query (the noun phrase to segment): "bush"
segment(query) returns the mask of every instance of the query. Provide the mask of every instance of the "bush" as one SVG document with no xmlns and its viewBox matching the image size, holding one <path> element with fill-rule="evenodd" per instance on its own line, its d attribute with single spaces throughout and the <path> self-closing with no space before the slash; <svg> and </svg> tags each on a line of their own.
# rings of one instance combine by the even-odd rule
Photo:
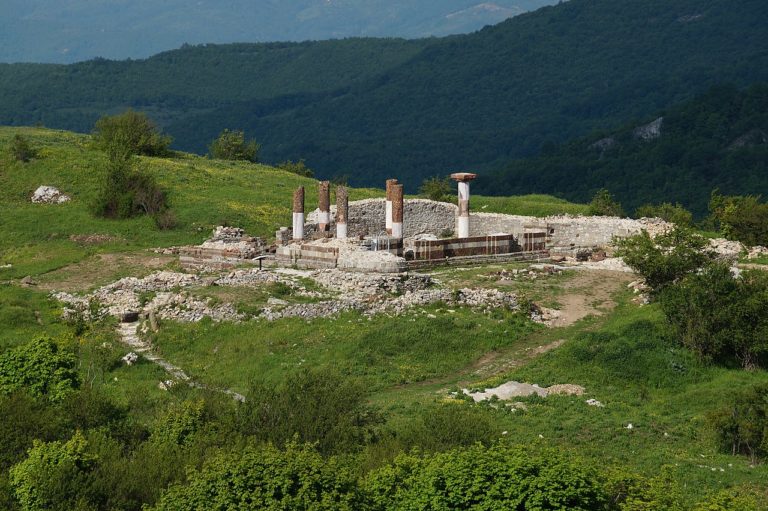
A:
<svg viewBox="0 0 768 511">
<path fill-rule="evenodd" d="M 22 162 L 27 162 L 36 157 L 37 153 L 26 138 L 18 134 L 16 134 L 12 140 L 10 150 L 11 150 L 11 154 L 14 160 Z"/>
<path fill-rule="evenodd" d="M 9 350 L 0 356 L 0 393 L 9 394 L 19 390 L 29 392 L 32 396 L 45 397 L 53 401 L 59 401 L 79 387 L 80 381 L 75 368 L 77 360 L 74 353 L 48 338 L 39 338 Z"/>
<path fill-rule="evenodd" d="M 683 277 L 713 262 L 716 254 L 706 248 L 710 245 L 708 240 L 688 229 L 677 225 L 675 228 L 652 239 L 646 231 L 634 236 L 617 241 L 617 255 L 621 256 L 629 266 L 643 277 L 654 295 Z"/>
<path fill-rule="evenodd" d="M 768 317 L 765 313 L 768 308 L 768 276 L 760 272 L 745 272 L 741 278 L 734 277 L 727 265 L 717 264 L 706 268 L 700 273 L 689 275 L 679 283 L 666 289 L 661 296 L 661 304 L 666 316 L 683 344 L 697 353 L 701 358 L 721 363 L 735 357 L 744 368 L 751 369 L 759 365 L 761 359 L 768 351 Z"/>
<path fill-rule="evenodd" d="M 768 457 L 768 384 L 760 384 L 737 393 L 732 398 L 732 404 L 708 416 L 708 422 L 715 432 L 719 443 L 722 450 L 733 455 L 742 454 L 748 456 L 753 464 Z"/>
<path fill-rule="evenodd" d="M 419 188 L 419 194 L 424 197 L 434 201 L 448 201 L 448 197 L 450 196 L 452 189 L 450 178 L 442 178 L 438 176 L 435 176 L 424 180 Z"/>
<path fill-rule="evenodd" d="M 659 205 L 654 205 L 648 204 L 638 207 L 635 214 L 635 218 L 659 218 L 683 227 L 691 227 L 693 220 L 693 216 L 691 212 L 687 210 L 680 204 L 663 203 Z"/>
<path fill-rule="evenodd" d="M 304 158 L 299 160 L 300 161 L 294 162 L 289 160 L 280 163 L 276 165 L 276 168 L 282 170 L 296 174 L 300 176 L 314 178 L 314 173 L 311 169 L 306 166 Z"/>
<path fill-rule="evenodd" d="M 749 246 L 760 245 L 768 245 L 768 204 L 760 202 L 760 196 L 722 196 L 716 189 L 712 194 L 709 206 L 712 216 L 726 238 L 739 241 Z"/>
<path fill-rule="evenodd" d="M 170 153 L 168 149 L 172 141 L 171 137 L 160 133 L 158 129 L 145 113 L 129 110 L 124 113 L 112 116 L 105 116 L 99 119 L 96 123 L 93 135 L 95 144 L 99 148 L 108 152 L 112 158 L 126 159 L 133 155 L 164 156 Z"/>
<path fill-rule="evenodd" d="M 252 162 L 258 162 L 258 154 L 260 147 L 253 139 L 246 143 L 243 131 L 236 130 L 232 131 L 226 129 L 209 145 L 209 154 L 211 158 L 227 160 L 240 160 Z"/>
<path fill-rule="evenodd" d="M 596 216 L 609 216 L 622 217 L 624 216 L 624 212 L 620 203 L 616 201 L 611 193 L 606 189 L 600 189 L 594 195 L 589 205 L 589 215 Z"/>
</svg>

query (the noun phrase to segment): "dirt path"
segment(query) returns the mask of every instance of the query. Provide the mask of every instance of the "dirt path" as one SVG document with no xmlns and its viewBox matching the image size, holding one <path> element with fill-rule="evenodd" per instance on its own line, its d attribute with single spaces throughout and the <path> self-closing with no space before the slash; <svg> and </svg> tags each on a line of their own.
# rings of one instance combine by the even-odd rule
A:
<svg viewBox="0 0 768 511">
<path fill-rule="evenodd" d="M 555 298 L 560 305 L 559 316 L 552 321 L 550 326 L 554 328 L 569 326 L 590 315 L 598 316 L 613 309 L 616 305 L 613 295 L 634 279 L 634 275 L 629 273 L 613 271 L 587 270 L 579 270 L 574 277 L 566 282 L 563 287 L 564 292 Z"/>
<path fill-rule="evenodd" d="M 190 387 L 218 392 L 225 394 L 240 402 L 245 402 L 244 396 L 229 389 L 221 389 L 215 388 L 196 382 L 179 367 L 165 360 L 154 351 L 151 344 L 141 339 L 137 332 L 137 323 L 120 323 L 117 328 L 117 332 L 122 342 L 131 348 L 135 353 L 139 354 L 151 362 L 161 367 L 168 373 L 176 379 L 186 384 Z"/>
</svg>

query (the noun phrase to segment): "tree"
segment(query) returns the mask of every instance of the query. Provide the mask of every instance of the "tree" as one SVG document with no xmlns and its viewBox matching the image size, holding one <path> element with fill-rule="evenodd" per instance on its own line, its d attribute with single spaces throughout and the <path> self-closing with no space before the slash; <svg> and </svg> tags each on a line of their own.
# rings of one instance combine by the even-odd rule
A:
<svg viewBox="0 0 768 511">
<path fill-rule="evenodd" d="M 351 468 L 337 458 L 325 459 L 310 447 L 289 443 L 284 451 L 269 445 L 259 448 L 250 447 L 237 454 L 219 457 L 206 464 L 200 471 L 193 471 L 188 475 L 189 482 L 184 485 L 173 485 L 163 495 L 153 511 L 229 509 L 300 510 L 329 511 L 351 511 L 363 508 L 357 486 L 357 480 Z"/>
<path fill-rule="evenodd" d="M 88 443 L 79 431 L 66 443 L 57 441 L 46 443 L 36 441 L 28 453 L 27 458 L 10 469 L 10 482 L 23 511 L 39 511 L 57 509 L 88 509 L 86 493 L 88 473 L 93 469 L 96 459 L 87 452 Z"/>
<path fill-rule="evenodd" d="M 52 401 L 60 401 L 80 386 L 79 377 L 75 368 L 77 360 L 75 354 L 50 338 L 37 338 L 32 341 L 9 350 L 0 356 L 0 393 L 9 394 L 18 390 L 24 390 L 37 397 L 46 397 Z"/>
<path fill-rule="evenodd" d="M 450 179 L 446 177 L 444 178 L 437 176 L 435 176 L 424 180 L 419 188 L 420 195 L 434 201 L 446 201 L 447 197 L 450 196 L 452 188 Z"/>
<path fill-rule="evenodd" d="M 314 172 L 310 168 L 306 166 L 304 158 L 299 160 L 300 161 L 295 162 L 288 160 L 280 163 L 276 165 L 276 168 L 299 175 L 305 177 L 314 177 Z"/>
<path fill-rule="evenodd" d="M 595 216 L 609 216 L 624 217 L 624 212 L 620 203 L 616 201 L 611 193 L 606 189 L 604 188 L 597 191 L 593 197 L 589 205 L 589 214 Z"/>
<path fill-rule="evenodd" d="M 11 143 L 11 152 L 12 156 L 16 161 L 27 162 L 36 157 L 37 151 L 32 146 L 26 137 L 15 133 Z"/>
<path fill-rule="evenodd" d="M 732 396 L 730 404 L 722 409 L 709 415 L 708 422 L 715 432 L 721 448 L 726 452 L 733 455 L 742 454 L 749 456 L 752 463 L 756 463 L 761 459 L 768 457 L 768 384 L 759 384 L 736 393 Z"/>
<path fill-rule="evenodd" d="M 709 207 L 712 216 L 719 225 L 721 232 L 726 238 L 739 241 L 749 246 L 760 245 L 768 245 L 768 204 L 760 202 L 760 196 L 722 196 L 718 190 L 714 190 L 711 195 Z"/>
<path fill-rule="evenodd" d="M 715 259 L 715 253 L 708 249 L 709 241 L 689 229 L 677 226 L 667 232 L 659 235 L 652 239 L 646 230 L 637 235 L 617 241 L 618 248 L 617 253 L 629 266 L 643 277 L 654 295 L 658 294 L 661 290 L 677 281 L 686 275 L 712 263 Z"/>
<path fill-rule="evenodd" d="M 209 154 L 211 158 L 227 160 L 240 160 L 252 162 L 258 162 L 258 154 L 260 147 L 253 139 L 246 143 L 243 131 L 224 129 L 218 137 L 209 145 Z"/>
<path fill-rule="evenodd" d="M 130 109 L 121 114 L 102 117 L 96 122 L 93 137 L 96 146 L 101 149 L 107 151 L 112 159 L 128 159 L 131 155 L 164 156 L 168 154 L 172 138 L 166 135 L 161 134 L 159 130 L 144 112 L 137 112 Z"/>
</svg>

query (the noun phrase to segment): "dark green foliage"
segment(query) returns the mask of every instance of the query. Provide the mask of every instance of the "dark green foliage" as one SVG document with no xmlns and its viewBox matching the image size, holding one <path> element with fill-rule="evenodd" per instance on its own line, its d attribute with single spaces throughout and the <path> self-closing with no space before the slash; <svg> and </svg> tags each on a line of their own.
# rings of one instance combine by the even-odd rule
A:
<svg viewBox="0 0 768 511">
<path fill-rule="evenodd" d="M 663 203 L 658 205 L 646 204 L 638 207 L 635 214 L 635 218 L 659 218 L 683 227 L 691 227 L 693 220 L 693 216 L 691 212 L 687 210 L 680 204 Z"/>
<path fill-rule="evenodd" d="M 497 444 L 489 448 L 478 445 L 431 456 L 402 455 L 391 465 L 374 472 L 368 477 L 365 486 L 373 510 L 389 511 L 398 510 L 443 510 L 464 509 L 491 510 L 514 509 L 537 510 L 593 510 L 601 508 L 605 499 L 601 486 L 595 473 L 569 458 L 566 454 L 550 450 L 533 451 L 502 444 Z"/>
<path fill-rule="evenodd" d="M 76 389 L 79 385 L 79 377 L 75 369 L 77 359 L 74 353 L 60 344 L 49 338 L 38 338 L 27 343 L 11 349 L 0 355 L 0 394 L 8 394 L 20 390 L 24 390 L 34 396 L 45 397 L 53 401 L 60 401 Z"/>
<path fill-rule="evenodd" d="M 133 155 L 158 156 L 164 156 L 168 154 L 168 149 L 172 140 L 171 136 L 163 135 L 145 113 L 128 110 L 123 113 L 112 116 L 104 116 L 96 122 L 93 136 L 96 146 L 107 152 L 114 158 L 125 159 Z"/>
<path fill-rule="evenodd" d="M 27 162 L 36 157 L 37 151 L 33 148 L 28 139 L 17 133 L 12 140 L 10 148 L 11 154 L 14 160 L 22 162 Z"/>
<path fill-rule="evenodd" d="M 617 202 L 613 196 L 608 190 L 603 188 L 597 191 L 593 197 L 589 205 L 589 214 L 595 216 L 607 216 L 624 217 L 624 212 L 620 203 Z"/>
<path fill-rule="evenodd" d="M 218 457 L 205 465 L 204 469 L 190 473 L 188 484 L 173 486 L 167 491 L 153 509 L 157 511 L 186 510 L 279 510 L 354 511 L 362 509 L 356 478 L 351 468 L 338 459 L 325 459 L 309 447 L 289 443 L 284 451 L 269 445 L 258 448 L 251 447 L 237 454 Z"/>
<path fill-rule="evenodd" d="M 694 274 L 690 274 L 674 285 L 666 288 L 661 295 L 661 305 L 679 340 L 703 359 L 723 363 L 736 358 L 744 368 L 754 369 L 768 353 L 768 276 L 758 271 L 745 273 L 740 277 L 734 277 L 726 264 L 713 264 Z"/>
<path fill-rule="evenodd" d="M 731 402 L 727 407 L 709 415 L 708 420 L 716 435 L 723 451 L 734 455 L 741 454 L 749 456 L 752 463 L 756 463 L 760 460 L 768 458 L 768 384 L 760 384 L 734 393 Z"/>
<path fill-rule="evenodd" d="M 252 162 L 258 162 L 258 153 L 260 146 L 253 140 L 246 142 L 243 131 L 225 129 L 219 135 L 209 146 L 209 154 L 211 158 L 227 160 L 242 160 Z"/>
<path fill-rule="evenodd" d="M 290 160 L 279 163 L 275 166 L 275 168 L 296 174 L 300 176 L 307 177 L 314 177 L 314 172 L 310 168 L 306 166 L 304 158 L 295 162 Z"/>
<path fill-rule="evenodd" d="M 716 186 L 729 193 L 748 194 L 768 194 L 768 84 L 759 83 L 742 90 L 735 87 L 715 87 L 692 100 L 642 115 L 645 120 L 629 121 L 630 117 L 617 121 L 610 132 L 610 124 L 604 124 L 600 131 L 591 136 L 572 140 L 536 157 L 514 161 L 488 179 L 477 180 L 476 191 L 488 194 L 531 192 L 552 193 L 570 200 L 586 201 L 595 188 L 608 187 L 627 208 L 634 209 L 644 204 L 666 202 L 682 204 L 698 218 L 705 217 L 711 190 Z M 658 117 L 663 117 L 660 137 L 648 140 L 637 137 L 634 132 L 636 128 Z M 618 122 L 627 123 L 623 128 Z"/>
<path fill-rule="evenodd" d="M 261 382 L 253 385 L 242 408 L 240 430 L 256 439 L 282 445 L 295 437 L 301 442 L 315 443 L 320 453 L 327 453 L 353 450 L 373 440 L 376 433 L 375 427 L 381 422 L 380 416 L 365 403 L 366 393 L 362 385 L 342 377 L 336 372 L 329 370 L 303 370 L 278 387 Z"/>
<path fill-rule="evenodd" d="M 740 241 L 748 246 L 761 245 L 768 245 L 768 204 L 761 201 L 759 196 L 723 196 L 716 189 L 712 194 L 709 207 L 712 216 L 717 223 L 723 235 L 729 239 Z"/>
<path fill-rule="evenodd" d="M 684 227 L 676 226 L 675 228 L 652 239 L 646 230 L 640 234 L 627 238 L 618 241 L 617 255 L 623 257 L 625 262 L 645 279 L 646 284 L 650 287 L 653 294 L 657 294 L 666 287 L 674 283 L 686 275 L 696 271 L 714 260 L 715 254 L 708 250 L 708 240 Z"/>
<path fill-rule="evenodd" d="M 451 193 L 452 189 L 450 178 L 446 177 L 444 178 L 437 176 L 435 176 L 424 180 L 419 188 L 419 194 L 423 197 L 436 201 L 447 201 L 448 197 Z"/>
</svg>

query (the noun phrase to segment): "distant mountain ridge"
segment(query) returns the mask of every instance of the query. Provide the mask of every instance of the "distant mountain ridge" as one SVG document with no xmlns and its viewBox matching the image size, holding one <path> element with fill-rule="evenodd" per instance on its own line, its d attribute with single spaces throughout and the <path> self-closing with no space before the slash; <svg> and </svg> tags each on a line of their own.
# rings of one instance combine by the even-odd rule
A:
<svg viewBox="0 0 768 511">
<path fill-rule="evenodd" d="M 394 37 L 417 38 L 470 32 L 521 13 L 554 3 L 556 0 L 495 0 L 483 3 L 476 0 L 283 0 L 162 0 L 133 0 L 129 2 L 118 0 L 4 0 L 0 12 L 0 62 L 32 62 L 69 63 L 99 57 L 112 59 L 141 58 L 184 44 L 320 40 L 350 37 Z"/>
<path fill-rule="evenodd" d="M 397 176 L 413 192 L 425 177 L 461 170 L 479 171 L 478 187 L 512 159 L 534 156 L 567 140 L 634 122 L 635 126 L 651 121 L 653 115 L 724 82 L 740 88 L 768 78 L 768 3 L 763 0 L 573 0 L 527 13 L 472 34 L 418 40 L 354 39 L 320 42 L 189 46 L 144 60 L 118 62 L 98 60 L 72 65 L 0 65 L 0 124 L 36 124 L 89 132 L 98 116 L 130 107 L 146 111 L 176 138 L 175 148 L 202 152 L 223 128 L 243 129 L 262 144 L 262 158 L 269 163 L 303 158 L 319 177 L 348 176 L 352 185 L 380 185 L 385 177 Z M 487 180 L 489 193 L 507 191 Z"/>
</svg>

